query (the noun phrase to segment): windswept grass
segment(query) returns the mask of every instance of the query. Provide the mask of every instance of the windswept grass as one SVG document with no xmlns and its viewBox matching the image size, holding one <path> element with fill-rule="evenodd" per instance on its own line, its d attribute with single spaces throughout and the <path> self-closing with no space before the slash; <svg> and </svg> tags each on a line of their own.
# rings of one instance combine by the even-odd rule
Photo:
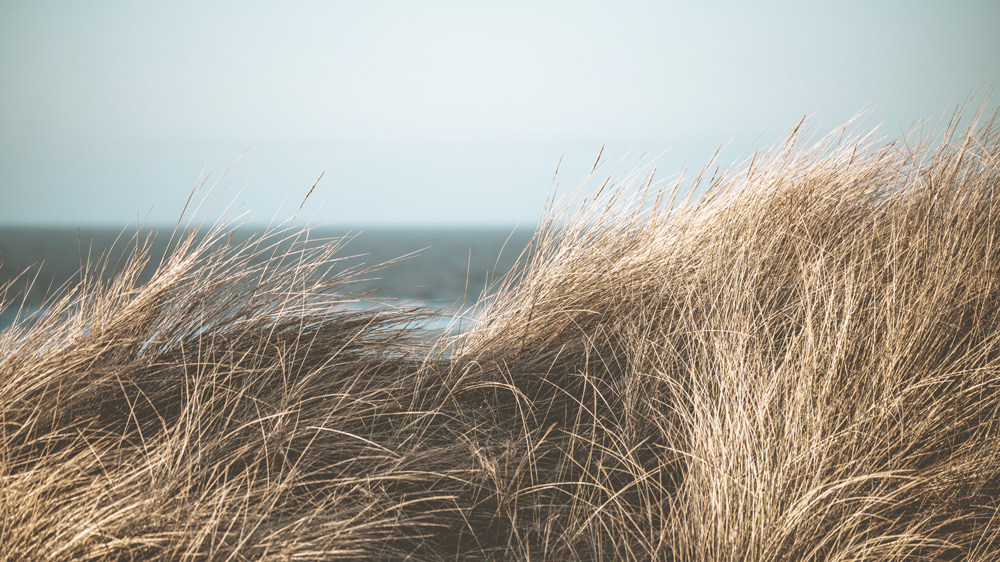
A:
<svg viewBox="0 0 1000 562">
<path fill-rule="evenodd" d="M 479 308 L 474 325 L 455 339 L 420 331 L 420 311 L 350 311 L 338 306 L 361 271 L 330 266 L 340 244 L 305 245 L 306 231 L 277 230 L 244 244 L 227 244 L 224 229 L 180 241 L 148 282 L 137 278 L 149 256 L 140 240 L 110 283 L 89 271 L 38 317 L 0 332 L 0 560 L 459 560 L 891 561 L 1000 559 L 1000 147 L 996 118 L 977 115 L 979 124 L 949 128 L 941 142 L 912 137 L 882 145 L 838 132 L 812 147 L 802 147 L 797 128 L 786 142 L 726 172 L 708 170 L 691 185 L 655 190 L 641 174 L 609 182 L 593 199 L 558 208 L 540 227 L 521 265 Z"/>
</svg>

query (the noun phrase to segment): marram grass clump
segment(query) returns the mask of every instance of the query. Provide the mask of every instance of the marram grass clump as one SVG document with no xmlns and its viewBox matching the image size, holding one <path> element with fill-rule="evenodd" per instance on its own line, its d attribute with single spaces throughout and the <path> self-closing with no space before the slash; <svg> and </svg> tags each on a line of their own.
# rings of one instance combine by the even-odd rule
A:
<svg viewBox="0 0 1000 562">
<path fill-rule="evenodd" d="M 360 272 L 333 262 L 340 244 L 308 245 L 308 231 L 273 231 L 243 244 L 228 243 L 225 229 L 179 240 L 148 281 L 139 279 L 149 248 L 135 239 L 130 262 L 96 264 L 51 301 L 42 313 L 0 333 L 0 560 L 506 560 L 837 561 L 1000 560 L 1000 145 L 995 117 L 964 129 L 950 128 L 941 142 L 911 137 L 884 145 L 838 133 L 812 147 L 800 147 L 798 135 L 728 172 L 705 173 L 685 189 L 704 194 L 677 202 L 678 188 L 657 190 L 641 175 L 610 182 L 591 200 L 548 214 L 518 269 L 478 306 L 475 322 L 458 337 L 421 331 L 419 311 L 341 308 Z M 115 269 L 111 282 L 94 271 Z"/>
</svg>

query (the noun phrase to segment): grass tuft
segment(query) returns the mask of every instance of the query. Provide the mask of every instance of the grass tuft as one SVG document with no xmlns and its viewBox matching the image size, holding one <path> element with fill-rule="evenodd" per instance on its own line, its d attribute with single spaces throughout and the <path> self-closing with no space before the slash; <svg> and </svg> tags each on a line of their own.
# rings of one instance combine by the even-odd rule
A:
<svg viewBox="0 0 1000 562">
<path fill-rule="evenodd" d="M 887 144 L 839 132 L 805 147 L 798 126 L 789 139 L 727 171 L 707 169 L 693 184 L 656 189 L 642 173 L 604 181 L 598 194 L 556 208 L 544 219 L 518 267 L 477 305 L 475 322 L 457 337 L 422 331 L 423 311 L 350 308 L 352 282 L 370 273 L 336 261 L 343 240 L 314 245 L 307 230 L 277 229 L 235 244 L 224 226 L 181 237 L 146 280 L 149 240 L 132 237 L 125 261 L 83 263 L 79 282 L 54 294 L 42 311 L 0 332 L 0 560 L 376 560 L 991 561 L 1000 558 L 1000 149 L 996 115 L 977 113 L 968 127 L 951 124 L 938 138 L 909 136 Z"/>
</svg>

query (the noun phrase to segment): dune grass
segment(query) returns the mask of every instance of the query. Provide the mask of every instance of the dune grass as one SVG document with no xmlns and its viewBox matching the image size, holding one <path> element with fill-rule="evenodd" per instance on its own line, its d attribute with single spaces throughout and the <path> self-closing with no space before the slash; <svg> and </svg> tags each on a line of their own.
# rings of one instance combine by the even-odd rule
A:
<svg viewBox="0 0 1000 562">
<path fill-rule="evenodd" d="M 149 255 L 143 240 L 133 240 L 127 263 L 92 263 L 37 316 L 0 332 L 0 560 L 454 560 L 891 561 L 1000 559 L 1000 149 L 996 116 L 977 114 L 968 127 L 949 126 L 942 141 L 911 136 L 883 144 L 837 132 L 813 146 L 802 146 L 798 127 L 784 143 L 725 172 L 708 168 L 695 182 L 657 190 L 641 173 L 609 181 L 598 194 L 552 210 L 517 268 L 477 308 L 476 320 L 458 337 L 422 332 L 420 311 L 340 308 L 351 296 L 351 281 L 369 273 L 336 263 L 341 243 L 307 244 L 308 230 L 277 229 L 244 243 L 228 243 L 225 227 L 178 241 L 147 282 L 138 277 Z M 112 282 L 94 272 L 115 269 Z"/>
</svg>

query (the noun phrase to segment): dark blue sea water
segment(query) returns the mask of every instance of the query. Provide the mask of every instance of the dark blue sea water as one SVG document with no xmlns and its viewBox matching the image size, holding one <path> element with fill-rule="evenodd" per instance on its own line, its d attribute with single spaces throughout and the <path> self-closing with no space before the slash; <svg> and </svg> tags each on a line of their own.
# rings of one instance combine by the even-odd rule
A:
<svg viewBox="0 0 1000 562">
<path fill-rule="evenodd" d="M 313 228 L 309 239 L 339 237 L 349 234 L 353 236 L 338 255 L 351 256 L 344 264 L 375 265 L 410 254 L 414 255 L 369 276 L 355 288 L 373 293 L 365 305 L 380 306 L 422 306 L 454 313 L 465 306 L 471 306 L 491 281 L 499 278 L 508 271 L 531 238 L 531 229 L 473 228 L 381 228 L 359 229 Z M 0 315 L 0 328 L 9 326 L 21 305 L 27 313 L 39 309 L 45 298 L 64 284 L 78 281 L 81 263 L 94 260 L 106 252 L 116 256 L 127 250 L 125 241 L 136 233 L 109 228 L 88 228 L 80 229 L 0 227 L 0 287 L 14 280 L 6 296 L 8 306 Z M 157 231 L 151 255 L 155 257 L 164 255 L 171 230 Z M 236 239 L 248 237 L 263 230 L 245 227 L 236 230 Z"/>
</svg>

